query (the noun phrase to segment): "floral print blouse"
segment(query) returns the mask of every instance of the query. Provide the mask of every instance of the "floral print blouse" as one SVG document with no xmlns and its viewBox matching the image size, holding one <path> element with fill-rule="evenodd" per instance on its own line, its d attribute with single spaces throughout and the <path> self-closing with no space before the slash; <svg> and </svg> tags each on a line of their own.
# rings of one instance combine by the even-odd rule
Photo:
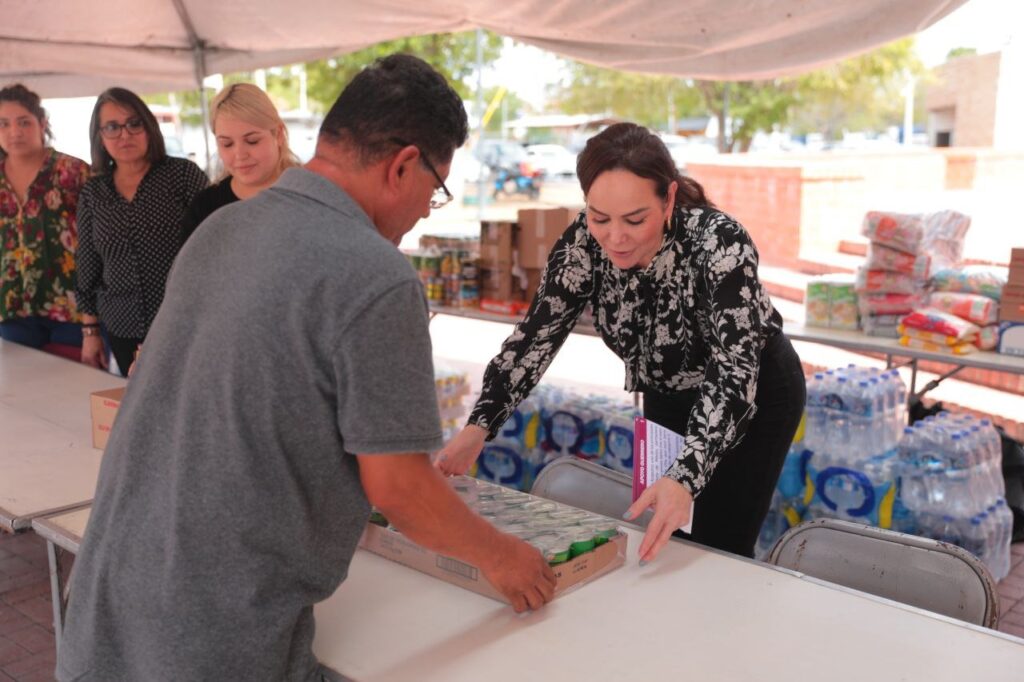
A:
<svg viewBox="0 0 1024 682">
<path fill-rule="evenodd" d="M 684 449 L 666 475 L 683 484 L 695 497 L 704 488 L 723 453 L 738 444 L 756 410 L 755 399 L 761 352 L 767 340 L 782 330 L 782 319 L 757 278 L 758 254 L 746 230 L 725 213 L 707 207 L 675 210 L 661 247 L 647 267 L 622 270 L 612 265 L 588 230 L 585 211 L 581 213 L 554 246 L 533 304 L 485 370 L 481 395 L 468 420 L 495 435 L 517 406 L 534 388 L 589 302 L 594 307 L 595 327 L 607 346 L 625 362 L 625 390 L 670 393 L 695 390 L 699 393 L 686 427 Z"/>
<path fill-rule="evenodd" d="M 0 164 L 0 302 L 0 320 L 37 316 L 60 322 L 76 322 L 80 319 L 74 303 L 75 277 L 75 255 L 77 244 L 76 214 L 79 192 L 89 176 L 89 166 L 82 160 L 48 149 L 46 158 L 37 176 L 29 187 L 26 200 L 23 205 Z"/>
</svg>

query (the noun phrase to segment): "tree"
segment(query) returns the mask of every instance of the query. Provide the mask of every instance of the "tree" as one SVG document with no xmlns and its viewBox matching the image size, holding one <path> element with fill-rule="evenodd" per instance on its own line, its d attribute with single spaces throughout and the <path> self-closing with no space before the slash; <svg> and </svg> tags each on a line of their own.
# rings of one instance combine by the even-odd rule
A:
<svg viewBox="0 0 1024 682">
<path fill-rule="evenodd" d="M 693 86 L 680 79 L 666 76 L 653 76 L 617 71 L 577 62 L 570 62 L 567 66 L 569 77 L 552 92 L 552 108 L 570 114 L 578 113 L 605 114 L 633 121 L 655 129 L 668 129 L 669 118 L 700 115 L 704 113 L 700 95 Z"/>
<path fill-rule="evenodd" d="M 406 38 L 385 42 L 345 55 L 307 63 L 307 88 L 309 98 L 318 102 L 326 109 L 334 102 L 346 84 L 363 68 L 378 58 L 397 52 L 409 53 L 424 59 L 445 76 L 463 99 L 470 97 L 471 87 L 466 81 L 476 71 L 476 32 L 436 34 Z M 484 31 L 483 59 L 485 64 L 494 60 L 499 56 L 503 39 L 495 34 Z"/>
<path fill-rule="evenodd" d="M 964 56 L 973 56 L 977 54 L 977 49 L 972 47 L 955 47 L 950 49 L 946 57 L 946 62 L 956 58 Z"/>
<path fill-rule="evenodd" d="M 784 124 L 794 100 L 792 85 L 784 81 L 752 81 L 728 82 L 698 81 L 697 85 L 703 97 L 704 105 L 710 113 L 718 119 L 719 141 L 719 151 L 725 153 L 736 151 L 748 151 L 755 135 L 760 131 L 770 131 L 777 125 Z"/>
<path fill-rule="evenodd" d="M 889 125 L 899 125 L 903 115 L 903 96 L 901 92 L 910 78 L 920 76 L 925 71 L 914 51 L 913 38 L 904 38 L 867 53 L 793 79 L 797 99 L 792 119 L 795 133 L 821 131 L 827 139 L 838 139 L 844 129 L 879 129 Z"/>
</svg>

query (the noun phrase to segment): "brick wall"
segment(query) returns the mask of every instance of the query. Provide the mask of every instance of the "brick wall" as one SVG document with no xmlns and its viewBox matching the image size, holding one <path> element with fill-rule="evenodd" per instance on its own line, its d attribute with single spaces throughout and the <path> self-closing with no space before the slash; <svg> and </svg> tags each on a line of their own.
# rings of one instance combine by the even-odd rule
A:
<svg viewBox="0 0 1024 682">
<path fill-rule="evenodd" d="M 927 111 L 932 112 L 953 108 L 955 119 L 952 143 L 955 147 L 992 146 L 995 140 L 997 90 L 1002 57 L 999 53 L 959 57 L 933 69 L 934 81 L 929 84 L 925 99 Z M 935 131 L 929 130 L 933 143 Z"/>
<path fill-rule="evenodd" d="M 797 165 L 785 163 L 775 164 L 762 164 L 744 155 L 737 156 L 714 163 L 689 163 L 687 169 L 690 175 L 703 185 L 711 201 L 738 220 L 748 230 L 759 252 L 761 263 L 783 267 L 795 267 L 799 251 L 801 216 L 801 168 Z"/>
</svg>

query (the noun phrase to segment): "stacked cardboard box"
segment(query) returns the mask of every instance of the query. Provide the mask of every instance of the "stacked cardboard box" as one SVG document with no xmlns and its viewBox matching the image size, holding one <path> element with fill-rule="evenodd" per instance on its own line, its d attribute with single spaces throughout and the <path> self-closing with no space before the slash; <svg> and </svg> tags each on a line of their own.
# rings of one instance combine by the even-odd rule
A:
<svg viewBox="0 0 1024 682">
<path fill-rule="evenodd" d="M 1000 305 L 999 319 L 1001 323 L 1001 331 L 999 352 L 1016 355 L 1024 355 L 1024 248 L 1012 248 L 1007 283 L 1003 289 Z"/>
<path fill-rule="evenodd" d="M 93 447 L 97 449 L 104 449 L 108 440 L 112 426 L 124 394 L 124 387 L 93 392 L 90 396 L 90 408 L 92 420 L 92 439 Z"/>
<path fill-rule="evenodd" d="M 517 222 L 499 221 L 485 221 L 481 223 L 480 248 L 480 295 L 485 307 L 495 302 L 518 301 L 530 303 L 540 283 L 542 273 L 553 245 L 569 225 L 575 214 L 574 210 L 567 208 L 547 209 L 520 209 Z"/>
</svg>

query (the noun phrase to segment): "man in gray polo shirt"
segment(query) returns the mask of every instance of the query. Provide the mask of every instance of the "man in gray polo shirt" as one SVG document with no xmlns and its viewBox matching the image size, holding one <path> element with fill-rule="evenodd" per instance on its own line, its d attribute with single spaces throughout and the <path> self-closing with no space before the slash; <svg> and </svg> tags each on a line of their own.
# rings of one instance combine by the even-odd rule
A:
<svg viewBox="0 0 1024 682">
<path fill-rule="evenodd" d="M 273 188 L 217 211 L 200 227 L 177 258 L 165 297 L 122 405 L 105 454 L 89 527 L 72 574 L 70 604 L 56 672 L 60 680 L 336 680 L 312 655 L 313 604 L 330 596 L 342 581 L 373 503 L 415 542 L 480 566 L 487 578 L 520 610 L 538 608 L 552 597 L 554 576 L 537 550 L 498 531 L 467 509 L 431 465 L 426 453 L 441 447 L 425 301 L 417 276 L 394 245 L 423 216 L 450 198 L 443 183 L 454 149 L 466 141 L 467 125 L 462 102 L 440 75 L 415 57 L 393 55 L 364 70 L 348 85 L 323 122 L 315 158 L 303 169 L 288 170 Z"/>
</svg>

